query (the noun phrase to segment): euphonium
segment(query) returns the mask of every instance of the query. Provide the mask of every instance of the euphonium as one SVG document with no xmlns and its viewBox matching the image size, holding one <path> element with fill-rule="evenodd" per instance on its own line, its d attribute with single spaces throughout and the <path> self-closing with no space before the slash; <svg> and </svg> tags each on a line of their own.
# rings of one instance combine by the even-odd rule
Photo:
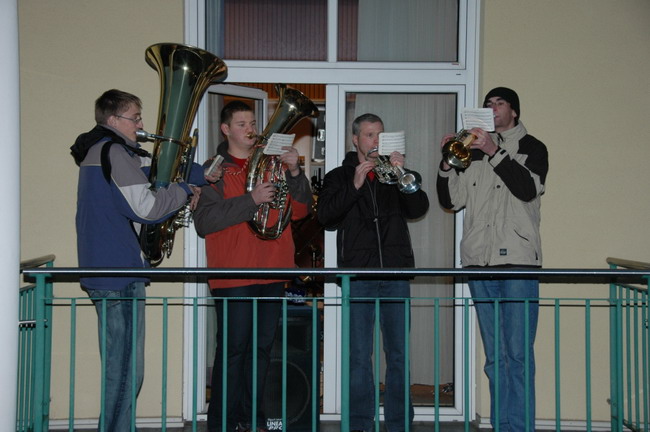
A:
<svg viewBox="0 0 650 432">
<path fill-rule="evenodd" d="M 145 53 L 146 62 L 158 72 L 160 80 L 160 96 L 157 129 L 156 135 L 140 131 L 137 137 L 142 140 L 154 140 L 154 146 L 149 180 L 153 189 L 161 188 L 179 180 L 188 180 L 198 138 L 197 131 L 190 138 L 190 130 L 203 95 L 210 85 L 224 81 L 227 76 L 227 66 L 223 61 L 211 53 L 198 48 L 179 44 L 162 43 L 149 46 Z M 172 252 L 175 230 L 188 225 L 190 214 L 188 204 L 173 217 L 162 223 L 143 226 L 140 235 L 141 249 L 153 266 L 158 266 L 165 256 L 169 257 Z"/>
<path fill-rule="evenodd" d="M 400 166 L 393 166 L 387 156 L 381 155 L 377 155 L 376 159 L 376 164 L 373 170 L 379 181 L 386 184 L 396 184 L 400 192 L 407 194 L 413 193 L 420 189 L 422 181 L 421 175 L 417 172 L 409 170 L 405 170 Z M 378 152 L 378 148 L 374 147 L 365 155 L 369 160 L 372 153 Z"/>
<path fill-rule="evenodd" d="M 259 183 L 270 182 L 274 184 L 276 188 L 275 199 L 271 202 L 261 204 L 249 224 L 254 233 L 261 239 L 269 240 L 279 238 L 290 220 L 291 216 L 291 210 L 285 173 L 278 156 L 264 154 L 264 149 L 268 141 L 274 133 L 287 133 L 303 118 L 308 116 L 317 117 L 319 113 L 318 109 L 309 98 L 299 91 L 282 84 L 276 84 L 275 88 L 278 94 L 279 103 L 263 132 L 257 138 L 253 151 L 248 162 L 248 169 L 246 183 L 246 191 L 251 192 Z M 275 210 L 275 215 L 271 210 Z"/>
<path fill-rule="evenodd" d="M 457 133 L 455 137 L 450 140 L 443 146 L 442 150 L 443 160 L 450 166 L 461 170 L 467 168 L 471 163 L 471 151 L 470 147 L 471 145 L 477 137 L 469 131 L 462 129 Z"/>
</svg>

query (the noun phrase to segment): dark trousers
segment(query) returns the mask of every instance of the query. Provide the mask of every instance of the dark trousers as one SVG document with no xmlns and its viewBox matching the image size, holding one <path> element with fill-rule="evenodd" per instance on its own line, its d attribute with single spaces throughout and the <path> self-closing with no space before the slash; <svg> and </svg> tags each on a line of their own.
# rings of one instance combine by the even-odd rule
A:
<svg viewBox="0 0 650 432">
<path fill-rule="evenodd" d="M 284 297 L 284 283 L 280 283 L 251 285 L 242 287 L 212 290 L 217 316 L 217 333 L 216 348 L 211 381 L 211 397 L 208 410 L 208 428 L 210 432 L 222 431 L 225 416 L 226 431 L 234 431 L 238 423 L 248 424 L 252 422 L 252 405 L 253 383 L 256 387 L 257 414 L 256 419 L 258 427 L 266 427 L 266 419 L 262 407 L 266 378 L 270 362 L 270 356 L 281 311 L 282 303 L 279 299 L 268 300 L 262 299 L 257 300 L 257 338 L 255 348 L 253 344 L 254 304 L 253 299 L 235 299 L 239 297 Z M 225 375 L 226 385 L 225 395 L 223 391 L 224 379 L 224 303 L 227 303 L 227 331 Z M 253 351 L 257 357 L 256 374 L 253 373 Z M 225 414 L 223 410 L 223 400 L 226 396 Z"/>
</svg>

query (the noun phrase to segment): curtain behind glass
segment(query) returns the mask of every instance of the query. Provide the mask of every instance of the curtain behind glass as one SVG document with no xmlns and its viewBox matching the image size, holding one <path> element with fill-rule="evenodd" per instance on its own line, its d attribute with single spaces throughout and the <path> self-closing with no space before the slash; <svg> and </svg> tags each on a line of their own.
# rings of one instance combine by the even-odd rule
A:
<svg viewBox="0 0 650 432">
<path fill-rule="evenodd" d="M 339 13 L 336 17 L 338 33 L 338 61 L 438 62 L 458 62 L 458 0 L 338 0 Z M 293 60 L 298 61 L 327 60 L 327 0 L 212 0 L 206 2 L 206 16 L 207 49 L 225 59 L 252 60 Z"/>
<path fill-rule="evenodd" d="M 458 0 L 410 0 L 406 1 L 384 0 L 359 0 L 358 7 L 357 61 L 452 62 L 458 61 Z"/>
<path fill-rule="evenodd" d="M 212 0 L 206 2 L 207 20 L 208 49 L 224 59 L 243 60 L 293 60 L 297 61 L 326 60 L 327 54 L 327 0 L 287 0 L 279 1 L 257 0 Z"/>
</svg>

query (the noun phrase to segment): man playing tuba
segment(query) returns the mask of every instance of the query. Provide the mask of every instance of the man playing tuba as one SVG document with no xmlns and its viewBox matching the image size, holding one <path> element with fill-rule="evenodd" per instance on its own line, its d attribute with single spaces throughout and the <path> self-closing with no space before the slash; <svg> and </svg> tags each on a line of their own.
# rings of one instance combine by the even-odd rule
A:
<svg viewBox="0 0 650 432">
<path fill-rule="evenodd" d="M 151 264 L 143 257 L 137 234 L 144 224 L 161 222 L 175 215 L 192 195 L 194 203 L 202 190 L 183 181 L 173 182 L 166 188 L 152 190 L 147 175 L 152 158 L 136 141 L 136 134 L 143 126 L 141 101 L 137 96 L 115 89 L 104 92 L 95 102 L 96 127 L 80 135 L 70 150 L 79 168 L 76 223 L 79 267 L 94 268 L 146 268 Z M 106 432 L 130 430 L 132 405 L 131 382 L 135 381 L 136 396 L 142 384 L 144 368 L 144 305 L 146 278 L 123 276 L 103 277 L 85 277 L 80 280 L 81 285 L 95 304 L 99 320 L 100 345 L 106 368 L 105 400 L 101 410 L 101 424 Z M 201 168 L 197 163 L 189 176 L 194 184 L 205 184 Z M 130 373 L 134 356 L 137 367 L 135 377 Z M 133 327 L 136 327 L 136 344 L 132 343 Z M 141 299 L 135 307 L 132 299 Z M 132 310 L 138 308 L 135 321 Z"/>
<path fill-rule="evenodd" d="M 218 146 L 217 153 L 223 157 L 223 176 L 221 181 L 202 187 L 202 195 L 194 214 L 194 224 L 199 235 L 206 239 L 207 261 L 209 268 L 294 268 L 294 246 L 290 223 L 280 237 L 273 239 L 262 239 L 248 226 L 261 204 L 273 202 L 277 186 L 268 182 L 259 183 L 248 193 L 246 186 L 249 158 L 256 144 L 256 121 L 252 109 L 242 101 L 232 101 L 222 109 L 220 130 L 227 139 Z M 216 341 L 217 345 L 211 383 L 212 392 L 208 412 L 208 431 L 221 431 L 223 416 L 226 416 L 226 430 L 252 431 L 252 369 L 253 302 L 249 299 L 228 301 L 227 348 L 222 345 L 224 324 L 223 297 L 249 298 L 254 297 L 283 297 L 285 281 L 268 279 L 256 280 L 211 279 L 208 284 L 215 299 L 218 327 Z M 274 340 L 282 305 L 281 301 L 261 299 L 257 306 L 257 410 L 256 417 L 258 430 L 267 428 L 262 404 L 271 348 Z M 307 216 L 311 205 L 312 196 L 308 180 L 299 166 L 298 151 L 292 147 L 285 147 L 286 152 L 278 157 L 284 166 L 293 220 L 301 219 Z M 227 394 L 221 394 L 223 367 L 227 367 Z M 222 412 L 222 399 L 227 396 L 226 413 Z M 223 351 L 226 350 L 227 365 L 223 364 Z"/>
</svg>

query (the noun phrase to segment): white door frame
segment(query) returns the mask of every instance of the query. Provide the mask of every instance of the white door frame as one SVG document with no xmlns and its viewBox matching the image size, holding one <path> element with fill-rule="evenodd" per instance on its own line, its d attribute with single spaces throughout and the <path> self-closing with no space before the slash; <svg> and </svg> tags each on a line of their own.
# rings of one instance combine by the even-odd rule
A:
<svg viewBox="0 0 650 432">
<path fill-rule="evenodd" d="M 461 105 L 472 106 L 468 103 L 466 88 L 462 85 L 361 85 L 328 85 L 326 92 L 326 109 L 328 116 L 326 125 L 327 147 L 325 153 L 325 172 L 328 172 L 341 164 L 345 154 L 346 112 L 345 108 L 347 93 L 456 93 L 458 97 L 457 124 L 461 124 L 460 111 Z M 340 307 L 325 307 L 323 329 L 335 329 L 335 331 L 324 332 L 324 344 L 323 351 L 329 354 L 323 358 L 323 420 L 339 420 L 341 411 L 340 342 L 341 322 Z M 463 408 L 465 397 L 464 388 L 470 388 L 468 412 L 474 413 L 475 358 L 474 354 L 475 338 L 473 309 L 470 309 L 469 348 L 469 383 L 465 383 L 465 379 L 462 367 L 454 367 L 455 407 L 442 407 L 439 412 L 441 421 L 463 421 L 465 414 Z M 463 348 L 464 321 L 461 314 L 457 313 L 454 319 L 454 357 L 457 366 L 462 366 L 465 355 Z M 325 231 L 325 267 L 332 268 L 337 267 L 336 231 Z M 340 305 L 340 288 L 335 283 L 327 283 L 325 287 L 324 297 L 326 305 Z M 415 421 L 433 421 L 434 413 L 433 407 L 415 407 Z M 454 297 L 469 297 L 467 284 L 455 284 Z M 462 237 L 462 214 L 458 214 L 456 218 L 457 240 Z M 456 267 L 460 267 L 459 248 L 455 247 L 455 259 Z"/>
<path fill-rule="evenodd" d="M 300 62 L 226 61 L 229 68 L 228 82 L 255 82 L 322 83 L 327 85 L 326 96 L 327 123 L 326 127 L 327 145 L 325 167 L 326 172 L 339 164 L 345 151 L 344 146 L 345 121 L 341 95 L 348 91 L 368 91 L 373 88 L 407 92 L 419 89 L 456 89 L 459 95 L 458 119 L 460 124 L 460 109 L 466 106 L 473 107 L 478 103 L 479 50 L 481 0 L 460 0 L 460 10 L 458 63 L 438 64 L 434 70 L 422 63 L 403 64 L 347 63 L 336 62 L 336 23 L 328 22 L 328 62 Z M 326 314 L 324 325 L 326 329 L 336 328 L 336 332 L 325 332 L 325 353 L 337 360 L 326 362 L 324 366 L 324 419 L 337 419 L 340 415 L 339 383 L 340 358 L 338 354 L 339 316 Z M 205 48 L 205 0 L 185 0 L 185 43 Z M 187 229 L 185 266 L 191 267 L 205 260 L 204 256 L 197 256 L 198 252 L 194 239 L 188 238 L 196 235 Z M 334 233 L 327 233 L 325 237 L 325 266 L 335 266 L 336 242 Z M 447 421 L 463 419 L 459 409 L 442 409 L 441 420 Z M 472 363 L 470 367 L 470 413 L 474 413 L 474 396 L 475 368 Z M 473 314 L 470 318 L 470 333 L 469 360 L 474 362 L 474 319 Z M 456 216 L 456 244 L 462 236 L 462 213 Z M 469 291 L 465 285 L 456 285 L 455 296 L 469 296 Z M 336 16 L 337 0 L 329 0 L 328 12 L 329 16 Z M 329 293 L 338 294 L 338 288 L 333 284 L 326 287 L 326 297 Z M 463 357 L 462 346 L 460 352 L 456 346 L 455 359 L 462 364 Z M 462 383 L 462 368 L 456 368 L 456 383 Z M 388 82 L 414 83 L 412 85 L 383 86 Z M 462 322 L 455 322 L 455 332 L 462 335 Z M 430 419 L 430 414 L 418 412 L 416 418 Z M 456 267 L 461 267 L 457 252 L 455 259 Z M 456 395 L 456 406 L 463 406 Z M 191 398 L 184 397 L 184 407 L 188 406 L 186 400 Z M 186 290 L 186 295 L 198 291 Z M 184 383 L 184 389 L 191 388 L 188 384 Z M 446 83 L 441 86 L 433 83 Z"/>
</svg>

